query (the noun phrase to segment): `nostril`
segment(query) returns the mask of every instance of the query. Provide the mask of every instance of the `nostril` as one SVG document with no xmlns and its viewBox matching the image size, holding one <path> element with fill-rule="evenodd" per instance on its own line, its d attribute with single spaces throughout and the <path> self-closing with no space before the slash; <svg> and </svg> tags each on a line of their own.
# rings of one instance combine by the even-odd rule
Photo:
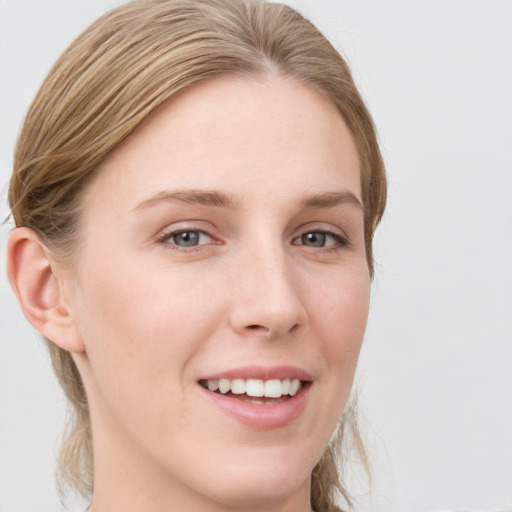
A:
<svg viewBox="0 0 512 512">
<path fill-rule="evenodd" d="M 299 324 L 295 324 L 290 330 L 290 332 L 292 332 L 296 331 L 300 328 Z"/>
<path fill-rule="evenodd" d="M 252 330 L 261 330 L 268 331 L 269 329 L 270 328 L 261 325 L 253 324 L 247 326 L 247 329 Z"/>
</svg>

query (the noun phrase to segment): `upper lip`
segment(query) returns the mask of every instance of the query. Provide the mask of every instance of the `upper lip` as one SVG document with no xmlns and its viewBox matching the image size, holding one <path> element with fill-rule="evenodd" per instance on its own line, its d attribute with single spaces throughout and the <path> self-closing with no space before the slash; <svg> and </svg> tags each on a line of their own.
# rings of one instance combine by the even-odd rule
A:
<svg viewBox="0 0 512 512">
<path fill-rule="evenodd" d="M 202 377 L 200 380 L 241 379 L 259 379 L 263 380 L 280 379 L 297 379 L 303 381 L 313 381 L 312 377 L 310 373 L 304 369 L 294 366 L 283 365 L 281 366 L 262 366 L 252 365 L 224 370 Z"/>
</svg>

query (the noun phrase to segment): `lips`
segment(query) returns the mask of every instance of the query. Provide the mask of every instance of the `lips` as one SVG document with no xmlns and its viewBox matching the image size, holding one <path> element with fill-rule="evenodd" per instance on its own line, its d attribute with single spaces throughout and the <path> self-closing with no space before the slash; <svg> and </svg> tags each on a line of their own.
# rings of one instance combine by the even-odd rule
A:
<svg viewBox="0 0 512 512">
<path fill-rule="evenodd" d="M 269 429 L 283 427 L 297 419 L 305 408 L 312 381 L 310 374 L 304 370 L 294 367 L 247 367 L 235 369 L 209 376 L 198 381 L 201 390 L 209 400 L 223 412 L 234 418 L 246 426 L 258 429 Z"/>
</svg>

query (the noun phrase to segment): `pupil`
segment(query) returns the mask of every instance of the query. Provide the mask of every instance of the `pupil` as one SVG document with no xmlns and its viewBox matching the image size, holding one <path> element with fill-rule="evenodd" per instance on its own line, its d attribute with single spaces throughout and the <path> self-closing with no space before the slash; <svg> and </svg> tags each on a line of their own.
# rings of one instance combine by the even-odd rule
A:
<svg viewBox="0 0 512 512">
<path fill-rule="evenodd" d="M 302 241 L 304 245 L 307 245 L 315 247 L 322 247 L 325 245 L 325 241 L 326 235 L 321 233 L 308 233 L 302 236 Z"/>
<path fill-rule="evenodd" d="M 184 232 L 180 233 L 174 237 L 174 241 L 177 245 L 186 246 L 193 246 L 197 245 L 199 238 L 199 232 L 189 231 L 191 232 Z"/>
</svg>

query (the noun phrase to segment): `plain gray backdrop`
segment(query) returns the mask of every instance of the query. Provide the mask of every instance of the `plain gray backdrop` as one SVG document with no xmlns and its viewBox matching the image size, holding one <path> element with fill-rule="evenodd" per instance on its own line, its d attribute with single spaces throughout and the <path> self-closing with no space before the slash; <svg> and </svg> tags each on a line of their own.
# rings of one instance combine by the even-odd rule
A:
<svg viewBox="0 0 512 512">
<path fill-rule="evenodd" d="M 370 319 L 357 377 L 365 432 L 375 475 L 371 494 L 359 483 L 357 467 L 351 479 L 360 494 L 360 510 L 368 512 L 419 512 L 435 510 L 512 510 L 512 34 L 512 1 L 506 0 L 305 0 L 289 2 L 315 22 L 344 54 L 375 118 L 387 165 L 390 186 L 388 210 L 376 240 L 377 275 L 374 281 Z M 1 227 L 0 316 L 0 512 L 55 511 L 61 508 L 53 483 L 53 462 L 63 423 L 64 402 L 53 378 L 45 348 L 24 319 L 7 284 L 5 273 L 5 247 L 10 225 Z M 77 34 L 102 13 L 121 2 L 106 0 L 0 0 L 1 76 L 0 186 L 6 186 L 10 172 L 14 142 L 27 107 L 53 62 Z M 8 214 L 4 187 L 0 207 L 2 219 Z"/>
</svg>

